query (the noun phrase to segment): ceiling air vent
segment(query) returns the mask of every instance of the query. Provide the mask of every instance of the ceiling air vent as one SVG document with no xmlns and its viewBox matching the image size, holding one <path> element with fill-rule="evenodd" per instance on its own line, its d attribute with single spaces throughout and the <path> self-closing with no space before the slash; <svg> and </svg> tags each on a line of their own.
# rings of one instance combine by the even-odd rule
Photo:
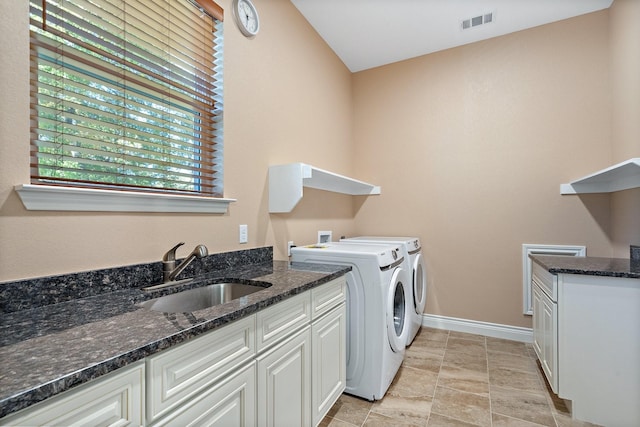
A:
<svg viewBox="0 0 640 427">
<path fill-rule="evenodd" d="M 493 18 L 494 12 L 488 13 L 463 20 L 461 26 L 463 30 L 469 29 L 475 27 L 476 27 L 493 22 Z"/>
</svg>

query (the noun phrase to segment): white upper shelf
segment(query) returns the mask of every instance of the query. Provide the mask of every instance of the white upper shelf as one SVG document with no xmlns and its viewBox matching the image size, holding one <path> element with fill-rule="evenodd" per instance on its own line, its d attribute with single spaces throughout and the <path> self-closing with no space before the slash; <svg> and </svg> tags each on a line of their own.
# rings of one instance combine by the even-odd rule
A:
<svg viewBox="0 0 640 427">
<path fill-rule="evenodd" d="M 380 187 L 321 169 L 302 163 L 293 163 L 289 164 L 270 166 L 269 171 L 269 213 L 282 213 L 291 212 L 303 196 L 303 187 L 318 189 L 351 195 L 377 195 L 381 193 Z"/>
<path fill-rule="evenodd" d="M 640 158 L 633 158 L 615 165 L 566 184 L 561 184 L 560 189 L 561 194 L 604 193 L 619 191 L 640 187 Z"/>
</svg>

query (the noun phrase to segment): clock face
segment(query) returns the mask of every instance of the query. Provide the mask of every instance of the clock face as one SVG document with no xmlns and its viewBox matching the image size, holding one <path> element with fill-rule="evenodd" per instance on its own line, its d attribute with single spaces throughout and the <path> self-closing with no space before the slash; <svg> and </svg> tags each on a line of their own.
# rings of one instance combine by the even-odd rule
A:
<svg viewBox="0 0 640 427">
<path fill-rule="evenodd" d="M 259 20 L 257 12 L 250 0 L 234 0 L 234 14 L 239 28 L 244 35 L 249 37 L 254 36 L 259 32 Z"/>
</svg>

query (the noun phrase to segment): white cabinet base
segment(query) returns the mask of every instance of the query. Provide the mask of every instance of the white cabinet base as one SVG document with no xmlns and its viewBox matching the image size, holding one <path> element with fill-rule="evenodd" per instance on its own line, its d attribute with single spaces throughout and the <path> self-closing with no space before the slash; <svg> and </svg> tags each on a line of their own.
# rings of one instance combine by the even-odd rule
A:
<svg viewBox="0 0 640 427">
<path fill-rule="evenodd" d="M 75 388 L 0 420 L 0 424 L 4 426 L 69 426 L 73 425 L 84 426 L 143 426 L 144 390 L 144 363 L 139 362 L 108 375 Z"/>
<path fill-rule="evenodd" d="M 572 401 L 572 416 L 577 419 L 608 426 L 640 426 L 640 334 L 640 286 L 639 279 L 612 278 L 576 275 L 561 275 L 562 282 L 559 286 L 558 305 L 559 339 L 559 396 Z"/>
<path fill-rule="evenodd" d="M 311 372 L 311 344 L 310 327 L 308 326 L 289 340 L 263 355 L 258 357 L 258 425 L 264 427 L 297 426 L 311 426 L 311 403 L 310 394 Z"/>
</svg>

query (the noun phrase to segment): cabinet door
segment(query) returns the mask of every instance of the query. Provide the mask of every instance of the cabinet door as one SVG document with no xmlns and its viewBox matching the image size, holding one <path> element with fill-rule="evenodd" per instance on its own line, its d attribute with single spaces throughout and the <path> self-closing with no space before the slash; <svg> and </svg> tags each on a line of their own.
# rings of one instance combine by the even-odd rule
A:
<svg viewBox="0 0 640 427">
<path fill-rule="evenodd" d="M 558 338 L 557 309 L 557 304 L 552 301 L 536 284 L 532 288 L 533 293 L 534 323 L 534 348 L 546 377 L 554 393 L 558 393 L 558 373 L 557 369 L 558 353 L 557 336 Z"/>
<path fill-rule="evenodd" d="M 69 426 L 73 425 L 84 426 L 143 426 L 143 393 L 144 363 L 136 363 L 130 367 L 124 368 L 54 397 L 14 415 L 0 420 L 0 425 L 7 426 Z"/>
<path fill-rule="evenodd" d="M 209 387 L 229 372 L 254 357 L 255 351 L 255 316 L 249 316 L 196 338 L 180 345 L 147 358 L 146 364 L 147 384 L 146 412 L 147 422 L 151 423 L 183 405 L 190 400 L 197 398 L 198 393 Z"/>
<path fill-rule="evenodd" d="M 311 426 L 311 338 L 310 327 L 307 326 L 293 337 L 258 358 L 258 426 L 278 427 L 287 426 Z"/>
<path fill-rule="evenodd" d="M 218 383 L 211 389 L 206 391 L 194 401 L 188 402 L 155 425 L 156 427 L 165 426 L 178 426 L 182 427 L 195 426 L 227 427 L 231 426 L 238 427 L 252 427 L 256 425 L 256 371 L 255 362 L 250 362 L 248 365 Z"/>
<path fill-rule="evenodd" d="M 312 421 L 314 426 L 318 425 L 345 389 L 346 385 L 346 306 L 344 302 L 325 316 L 312 324 Z"/>
<path fill-rule="evenodd" d="M 544 360 L 544 324 L 542 300 L 542 292 L 536 285 L 532 285 L 532 290 L 533 323 L 533 345 L 537 356 L 540 361 Z"/>
</svg>

